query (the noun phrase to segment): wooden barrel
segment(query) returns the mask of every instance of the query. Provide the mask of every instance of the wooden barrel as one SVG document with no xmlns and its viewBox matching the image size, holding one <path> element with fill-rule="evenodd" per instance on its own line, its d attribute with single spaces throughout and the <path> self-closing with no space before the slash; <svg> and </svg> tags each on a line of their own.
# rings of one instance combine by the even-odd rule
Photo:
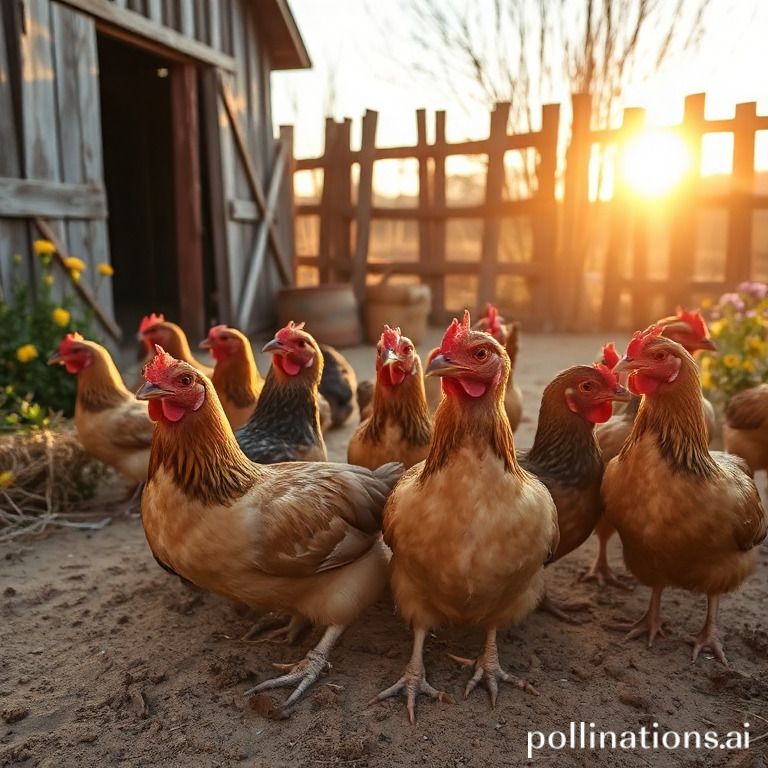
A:
<svg viewBox="0 0 768 768">
<path fill-rule="evenodd" d="M 431 292 L 428 286 L 420 284 L 393 284 L 386 282 L 386 278 L 382 282 L 367 287 L 365 307 L 366 331 L 367 340 L 373 344 L 377 342 L 385 323 L 393 327 L 400 326 L 403 334 L 407 336 L 417 345 L 421 343 L 425 336 L 428 317 L 431 305 Z"/>
<path fill-rule="evenodd" d="M 359 345 L 362 341 L 362 334 L 357 305 L 351 284 L 324 284 L 316 286 L 281 289 L 278 298 L 278 316 L 280 324 L 284 325 L 291 320 L 306 323 L 306 330 L 314 336 L 318 342 L 340 347 Z"/>
</svg>

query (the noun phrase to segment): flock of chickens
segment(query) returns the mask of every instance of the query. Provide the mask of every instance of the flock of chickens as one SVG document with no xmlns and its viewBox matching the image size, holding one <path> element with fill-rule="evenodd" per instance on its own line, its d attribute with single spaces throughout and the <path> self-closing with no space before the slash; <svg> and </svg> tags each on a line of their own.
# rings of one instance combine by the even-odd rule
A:
<svg viewBox="0 0 768 768">
<path fill-rule="evenodd" d="M 752 475 L 763 456 L 747 455 L 751 468 L 738 456 L 708 450 L 715 423 L 713 409 L 702 396 L 694 353 L 714 347 L 702 316 L 681 311 L 634 335 L 623 356 L 608 344 L 599 363 L 574 366 L 558 374 L 544 390 L 533 447 L 516 453 L 513 436 L 522 412 L 522 399 L 513 377 L 519 330 L 489 306 L 480 322 L 454 320 L 423 366 L 411 340 L 386 325 L 376 348 L 376 379 L 357 385 L 352 368 L 335 349 L 320 346 L 301 324 L 288 323 L 262 348 L 273 357 L 266 379 L 259 374 L 248 338 L 235 329 L 218 324 L 200 345 L 216 360 L 213 370 L 195 358 L 182 330 L 159 314 L 143 318 L 139 334 L 147 349 L 142 384 L 132 395 L 107 351 L 97 343 L 69 333 L 49 360 L 77 376 L 76 428 L 85 449 L 143 488 L 141 514 L 149 547 L 160 565 L 196 586 L 270 612 L 248 633 L 292 642 L 312 623 L 326 628 L 318 644 L 298 663 L 251 689 L 247 695 L 279 687 L 293 687 L 283 707 L 291 707 L 329 666 L 328 656 L 343 631 L 390 586 L 399 612 L 413 630 L 413 651 L 401 677 L 372 701 L 404 693 L 411 723 L 419 693 L 444 702 L 452 698 L 427 682 L 422 653 L 429 630 L 458 623 L 482 628 L 486 639 L 476 659 L 453 657 L 472 670 L 464 695 L 483 682 L 494 706 L 501 681 L 536 695 L 535 687 L 502 668 L 496 642 L 497 629 L 520 621 L 539 606 L 566 620 L 573 605 L 559 603 L 544 594 L 544 568 L 575 550 L 596 530 L 601 551 L 585 577 L 623 586 L 607 565 L 606 541 L 617 530 L 628 569 L 652 590 L 648 612 L 626 628 L 628 638 L 664 634 L 659 604 L 665 587 L 678 587 L 708 597 L 705 626 L 692 641 L 694 661 L 704 647 L 726 663 L 717 628 L 719 596 L 736 588 L 753 572 L 768 525 Z M 362 420 L 348 444 L 348 464 L 328 462 L 322 431 L 349 419 L 356 395 Z M 732 445 L 746 444 L 760 414 L 754 391 L 737 397 L 725 435 Z"/>
</svg>

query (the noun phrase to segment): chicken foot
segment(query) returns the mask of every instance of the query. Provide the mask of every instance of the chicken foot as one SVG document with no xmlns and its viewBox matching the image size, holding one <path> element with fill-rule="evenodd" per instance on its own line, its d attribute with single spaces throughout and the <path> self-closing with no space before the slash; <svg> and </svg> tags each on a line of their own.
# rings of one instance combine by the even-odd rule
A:
<svg viewBox="0 0 768 768">
<path fill-rule="evenodd" d="M 406 695 L 408 716 L 410 723 L 415 725 L 415 705 L 418 694 L 424 694 L 443 703 L 455 703 L 454 698 L 442 691 L 437 690 L 426 680 L 423 659 L 423 647 L 427 632 L 426 628 L 414 628 L 414 636 L 412 654 L 402 677 L 393 685 L 382 691 L 369 702 L 368 706 L 378 703 L 403 691 Z"/>
<path fill-rule="evenodd" d="M 538 611 L 548 613 L 561 621 L 571 624 L 580 624 L 587 620 L 578 619 L 570 615 L 571 612 L 583 611 L 594 607 L 592 602 L 587 600 L 583 601 L 561 601 L 551 598 L 545 593 L 537 608 Z"/>
<path fill-rule="evenodd" d="M 299 700 L 309 687 L 331 666 L 327 657 L 346 627 L 341 625 L 330 625 L 326 629 L 321 639 L 315 647 L 309 651 L 303 659 L 296 663 L 286 664 L 272 664 L 276 668 L 287 673 L 265 681 L 244 692 L 245 697 L 271 689 L 296 685 L 295 689 L 282 705 L 283 708 L 289 707 Z"/>
<path fill-rule="evenodd" d="M 536 696 L 539 696 L 538 690 L 525 680 L 516 677 L 507 672 L 500 666 L 496 638 L 497 628 L 487 630 L 483 652 L 477 659 L 469 659 L 449 654 L 450 658 L 465 666 L 474 668 L 474 672 L 467 684 L 464 693 L 465 700 L 482 679 L 490 694 L 491 707 L 495 708 L 499 689 L 498 681 L 511 683 L 521 690 Z"/>
<path fill-rule="evenodd" d="M 255 642 L 280 642 L 290 645 L 294 645 L 307 629 L 311 622 L 300 616 L 293 616 L 271 613 L 267 613 L 257 620 L 241 639 L 242 641 Z"/>
<path fill-rule="evenodd" d="M 728 665 L 721 642 L 718 635 L 717 621 L 720 595 L 708 595 L 707 598 L 708 603 L 705 624 L 698 634 L 687 641 L 693 646 L 692 661 L 696 661 L 700 652 L 706 648 L 710 649 L 721 663 L 727 667 Z"/>
<path fill-rule="evenodd" d="M 661 637 L 666 638 L 663 628 L 663 622 L 660 616 L 660 604 L 663 587 L 653 587 L 648 610 L 637 622 L 630 624 L 625 623 L 608 625 L 608 628 L 628 633 L 622 638 L 624 642 L 646 635 L 648 638 L 647 647 L 651 648 L 657 635 Z"/>
<path fill-rule="evenodd" d="M 610 585 L 627 591 L 631 591 L 633 587 L 627 582 L 626 577 L 622 577 L 613 571 L 609 565 L 607 552 L 608 540 L 598 535 L 598 552 L 591 566 L 579 576 L 579 581 L 596 581 L 600 588 Z"/>
</svg>

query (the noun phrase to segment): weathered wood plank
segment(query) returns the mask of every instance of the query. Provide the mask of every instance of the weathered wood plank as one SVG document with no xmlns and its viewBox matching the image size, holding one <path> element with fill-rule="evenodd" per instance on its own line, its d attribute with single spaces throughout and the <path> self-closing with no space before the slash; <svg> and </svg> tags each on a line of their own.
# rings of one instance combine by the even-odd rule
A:
<svg viewBox="0 0 768 768">
<path fill-rule="evenodd" d="M 96 184 L 68 184 L 59 182 L 19 179 L 2 177 L 0 181 L 0 217 L 28 217 L 37 215 L 49 218 L 77 218 L 82 219 L 107 218 L 107 207 L 104 188 Z"/>
<path fill-rule="evenodd" d="M 356 245 L 352 269 L 352 284 L 359 308 L 363 306 L 365 294 L 371 219 L 372 197 L 373 166 L 375 154 L 375 144 L 378 113 L 368 109 L 363 118 L 360 157 L 360 171 L 358 189 L 356 229 Z"/>
<path fill-rule="evenodd" d="M 226 71 L 235 71 L 236 65 L 234 58 L 196 40 L 187 37 L 172 29 L 150 20 L 138 13 L 118 7 L 108 0 L 57 0 L 99 20 L 105 31 L 118 37 L 122 34 L 130 33 L 160 46 L 170 55 L 175 54 L 209 64 Z"/>
<path fill-rule="evenodd" d="M 281 144 L 277 153 L 269 183 L 266 201 L 266 206 L 259 224 L 252 254 L 247 265 L 238 307 L 238 323 L 240 328 L 247 332 L 251 330 L 251 316 L 256 296 L 256 292 L 266 256 L 269 229 L 274 220 L 279 193 L 285 178 L 286 153 L 284 145 Z"/>
<path fill-rule="evenodd" d="M 418 173 L 419 183 L 418 204 L 419 210 L 425 213 L 430 213 L 432 206 L 432 196 L 430 188 L 430 181 L 429 162 L 424 152 L 419 159 Z M 426 264 L 432 262 L 432 222 L 426 218 L 419 221 L 418 230 L 418 237 L 419 261 Z M 418 109 L 416 113 L 417 135 L 417 145 L 421 153 L 428 147 L 426 119 L 426 109 Z M 427 282 L 430 288 L 430 292 L 434 294 L 435 284 L 439 279 L 432 279 Z"/>
<path fill-rule="evenodd" d="M 179 18 L 180 32 L 184 35 L 191 38 L 195 38 L 195 10 L 193 4 L 193 0 L 179 0 Z M 197 0 L 197 4 L 202 4 L 202 0 Z"/>
<path fill-rule="evenodd" d="M 170 71 L 171 101 L 173 117 L 173 134 L 176 250 L 179 273 L 179 306 L 180 324 L 190 333 L 202 337 L 206 331 L 203 259 L 203 239 L 199 146 L 197 77 L 194 65 L 186 64 L 173 66 Z"/>
<path fill-rule="evenodd" d="M 255 223 L 259 221 L 261 217 L 257 204 L 253 200 L 236 199 L 228 200 L 228 214 L 230 220 L 241 222 Z"/>
<path fill-rule="evenodd" d="M 445 314 L 445 279 L 444 275 L 446 256 L 446 188 L 445 155 L 443 151 L 446 144 L 446 112 L 442 110 L 435 113 L 435 136 L 434 147 L 435 151 L 433 183 L 433 212 L 431 243 L 427 263 L 434 271 L 431 287 L 432 294 L 431 317 L 432 322 L 436 322 Z"/>
<path fill-rule="evenodd" d="M 481 306 L 487 302 L 496 303 L 496 267 L 498 262 L 501 222 L 500 217 L 490 212 L 501 203 L 503 194 L 505 143 L 510 106 L 507 101 L 496 104 L 491 116 L 489 139 L 487 145 L 488 162 L 486 171 L 485 206 L 488 212 L 484 220 L 482 239 L 478 295 L 478 301 Z"/>
<path fill-rule="evenodd" d="M 335 214 L 333 194 L 334 186 L 334 178 L 337 172 L 335 167 L 336 153 L 336 147 L 339 132 L 337 123 L 331 118 L 325 118 L 324 151 L 322 160 L 323 178 L 323 184 L 320 202 L 317 211 L 320 215 L 319 248 L 318 267 L 320 283 L 330 282 L 330 262 L 332 254 L 334 230 L 333 222 Z"/>
</svg>

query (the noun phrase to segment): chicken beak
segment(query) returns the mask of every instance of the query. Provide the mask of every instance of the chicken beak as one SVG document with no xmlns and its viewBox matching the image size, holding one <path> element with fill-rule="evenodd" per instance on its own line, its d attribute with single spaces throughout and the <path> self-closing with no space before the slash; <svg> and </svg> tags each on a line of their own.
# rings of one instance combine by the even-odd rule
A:
<svg viewBox="0 0 768 768">
<path fill-rule="evenodd" d="M 712 351 L 717 351 L 717 346 L 711 339 L 707 338 L 700 341 L 697 346 L 697 350 Z"/>
<path fill-rule="evenodd" d="M 619 384 L 614 390 L 612 399 L 619 402 L 629 402 L 632 398 L 632 393 L 625 387 Z"/>
<path fill-rule="evenodd" d="M 439 354 L 430 361 L 425 372 L 425 376 L 456 377 L 465 374 L 466 370 L 450 361 L 442 354 Z"/>
<path fill-rule="evenodd" d="M 200 342 L 198 346 L 200 349 L 209 350 L 213 348 L 213 342 L 209 338 L 205 338 Z"/>
<path fill-rule="evenodd" d="M 262 352 L 278 352 L 278 353 L 287 351 L 285 345 L 276 338 L 273 338 L 272 340 L 266 343 L 262 349 Z"/>
<path fill-rule="evenodd" d="M 150 400 L 174 394 L 174 392 L 163 388 L 148 381 L 146 381 L 135 394 L 135 397 L 140 400 Z"/>
<path fill-rule="evenodd" d="M 64 359 L 59 351 L 55 351 L 51 353 L 47 359 L 47 365 L 60 364 L 64 364 Z"/>
<path fill-rule="evenodd" d="M 386 348 L 382 351 L 381 355 L 382 364 L 385 366 L 392 365 L 397 362 L 401 362 L 399 356 L 391 349 Z"/>
</svg>

